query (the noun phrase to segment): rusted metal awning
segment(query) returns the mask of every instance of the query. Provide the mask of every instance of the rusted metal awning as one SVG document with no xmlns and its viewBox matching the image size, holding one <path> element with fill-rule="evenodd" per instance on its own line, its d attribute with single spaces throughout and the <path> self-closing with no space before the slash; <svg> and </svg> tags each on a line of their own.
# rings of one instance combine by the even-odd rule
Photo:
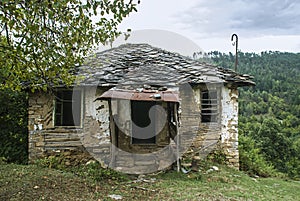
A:
<svg viewBox="0 0 300 201">
<path fill-rule="evenodd" d="M 179 102 L 179 96 L 177 91 L 162 91 L 144 90 L 140 91 L 136 90 L 109 90 L 105 92 L 98 98 L 95 100 L 115 99 L 138 100 L 136 101 L 155 101 L 174 102 Z"/>
</svg>

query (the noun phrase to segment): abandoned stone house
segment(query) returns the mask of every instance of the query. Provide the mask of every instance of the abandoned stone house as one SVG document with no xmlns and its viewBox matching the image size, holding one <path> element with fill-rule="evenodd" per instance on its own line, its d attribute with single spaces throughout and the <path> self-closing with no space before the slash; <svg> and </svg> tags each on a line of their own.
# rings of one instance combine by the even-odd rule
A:
<svg viewBox="0 0 300 201">
<path fill-rule="evenodd" d="M 255 85 L 251 76 L 239 74 L 231 70 L 196 61 L 183 56 L 144 44 L 126 44 L 96 54 L 88 58 L 84 64 L 76 69 L 77 74 L 80 79 L 77 85 L 71 88 L 57 87 L 53 93 L 39 92 L 29 93 L 29 153 L 30 161 L 54 154 L 71 150 L 88 158 L 92 157 L 102 162 L 103 164 L 121 171 L 134 174 L 153 172 L 167 168 L 174 163 L 180 165 L 180 161 L 204 157 L 217 146 L 224 153 L 229 164 L 235 167 L 239 167 L 238 140 L 238 87 Z"/>
</svg>

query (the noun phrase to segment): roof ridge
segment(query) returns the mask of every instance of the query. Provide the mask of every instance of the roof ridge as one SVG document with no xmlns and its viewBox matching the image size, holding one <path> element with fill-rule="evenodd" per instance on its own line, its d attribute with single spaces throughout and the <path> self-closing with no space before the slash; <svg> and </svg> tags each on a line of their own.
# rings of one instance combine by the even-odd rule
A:
<svg viewBox="0 0 300 201">
<path fill-rule="evenodd" d="M 87 77 L 86 82 L 93 84 L 107 85 L 114 86 L 126 77 L 126 74 L 130 73 L 131 79 L 131 83 L 146 80 L 153 82 L 157 79 L 157 83 L 161 81 L 165 83 L 169 81 L 174 81 L 174 76 L 178 73 L 178 77 L 190 79 L 191 83 L 231 83 L 239 86 L 252 85 L 255 83 L 251 80 L 252 77 L 241 74 L 229 69 L 205 62 L 198 61 L 186 56 L 157 47 L 151 45 L 146 43 L 126 43 L 116 47 L 96 53 L 94 56 L 89 58 L 86 63 L 78 68 L 82 71 L 78 75 L 83 75 Z"/>
</svg>

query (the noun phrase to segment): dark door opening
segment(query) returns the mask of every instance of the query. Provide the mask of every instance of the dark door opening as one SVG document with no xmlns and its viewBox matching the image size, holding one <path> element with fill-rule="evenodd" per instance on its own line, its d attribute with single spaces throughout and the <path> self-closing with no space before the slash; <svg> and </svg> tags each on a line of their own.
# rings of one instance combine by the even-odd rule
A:
<svg viewBox="0 0 300 201">
<path fill-rule="evenodd" d="M 132 144 L 155 144 L 156 142 L 156 136 L 155 138 L 156 130 L 155 123 L 156 117 L 156 113 L 154 109 L 150 114 L 149 112 L 151 108 L 157 104 L 155 101 L 131 101 L 131 118 L 134 124 L 132 126 Z"/>
</svg>

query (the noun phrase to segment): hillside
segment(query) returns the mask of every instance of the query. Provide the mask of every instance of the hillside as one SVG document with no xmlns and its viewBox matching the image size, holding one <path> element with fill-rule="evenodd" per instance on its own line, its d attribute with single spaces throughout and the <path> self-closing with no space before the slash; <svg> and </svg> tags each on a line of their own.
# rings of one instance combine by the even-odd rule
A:
<svg viewBox="0 0 300 201">
<path fill-rule="evenodd" d="M 300 187 L 299 182 L 277 178 L 252 178 L 242 172 L 234 170 L 224 166 L 218 166 L 219 171 L 211 171 L 210 166 L 202 167 L 201 172 L 184 174 L 171 171 L 154 175 L 148 175 L 144 177 L 135 177 L 123 175 L 108 171 L 103 176 L 103 170 L 95 166 L 86 166 L 75 171 L 44 168 L 32 165 L 26 165 L 2 164 L 0 167 L 0 200 L 22 200 L 26 201 L 43 200 L 84 200 L 89 201 L 112 200 L 121 196 L 123 200 L 228 200 L 295 200 L 296 197 L 300 197 Z M 109 174 L 111 178 L 108 178 Z"/>
<path fill-rule="evenodd" d="M 300 53 L 271 52 L 263 52 L 260 54 L 239 52 L 239 59 L 238 72 L 252 75 L 256 83 L 255 87 L 240 89 L 240 97 L 239 101 L 240 105 L 239 128 L 240 140 L 242 155 L 251 153 L 255 149 L 256 152 L 261 154 L 267 162 L 277 170 L 293 177 L 300 177 L 300 81 Z M 224 67 L 233 69 L 235 58 L 232 54 L 224 54 L 216 51 L 210 53 L 212 61 L 216 64 Z M 247 171 L 250 161 L 242 161 L 242 167 Z"/>
</svg>

